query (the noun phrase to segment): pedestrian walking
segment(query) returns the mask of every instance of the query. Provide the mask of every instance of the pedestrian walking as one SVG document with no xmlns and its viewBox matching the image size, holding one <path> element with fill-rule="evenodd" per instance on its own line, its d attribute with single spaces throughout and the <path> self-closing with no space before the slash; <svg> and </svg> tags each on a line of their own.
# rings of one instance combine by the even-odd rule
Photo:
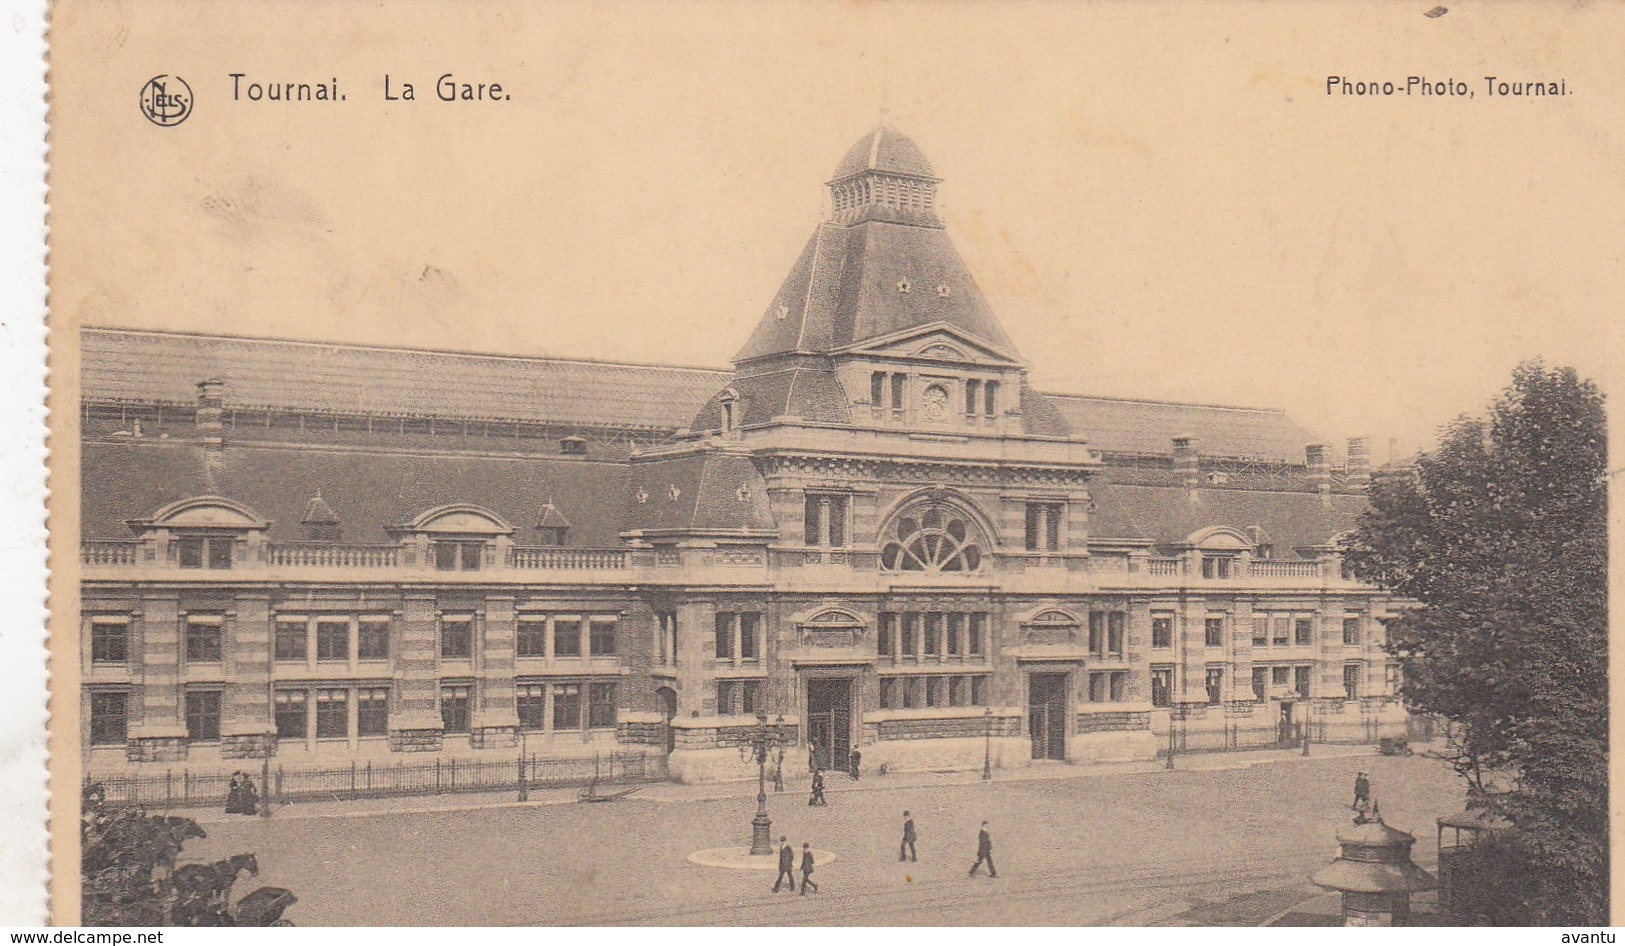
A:
<svg viewBox="0 0 1625 946">
<path fill-rule="evenodd" d="M 917 861 L 917 853 L 915 849 L 916 837 L 916 828 L 909 811 L 903 811 L 904 821 L 899 856 L 899 862 L 906 860 Z M 905 859 L 905 853 L 909 856 Z"/>
<path fill-rule="evenodd" d="M 812 776 L 811 793 L 809 800 L 809 806 L 823 807 L 827 805 L 823 775 L 820 770 L 815 769 Z"/>
<path fill-rule="evenodd" d="M 801 867 L 802 879 L 802 885 L 801 894 L 805 895 L 809 885 L 815 893 L 819 892 L 819 885 L 810 878 L 814 870 L 814 858 L 808 842 L 804 842 L 803 847 Z"/>
<path fill-rule="evenodd" d="M 851 778 L 855 781 L 860 778 L 861 753 L 856 749 L 852 749 L 849 754 L 849 773 Z"/>
<path fill-rule="evenodd" d="M 1354 801 L 1352 806 L 1354 810 L 1363 811 L 1370 805 L 1370 785 L 1367 772 L 1361 771 L 1356 774 L 1354 785 Z"/>
<path fill-rule="evenodd" d="M 985 862 L 987 866 L 990 877 L 996 878 L 997 874 L 992 855 L 992 844 L 990 835 L 988 831 L 988 822 L 982 821 L 979 833 L 977 858 L 969 873 L 973 877 L 981 865 Z"/>
<path fill-rule="evenodd" d="M 778 873 L 772 892 L 776 893 L 780 891 L 782 882 L 789 881 L 789 892 L 794 893 L 796 888 L 793 874 L 795 861 L 793 848 L 788 844 L 787 837 L 780 837 L 781 847 L 779 852 Z"/>
</svg>

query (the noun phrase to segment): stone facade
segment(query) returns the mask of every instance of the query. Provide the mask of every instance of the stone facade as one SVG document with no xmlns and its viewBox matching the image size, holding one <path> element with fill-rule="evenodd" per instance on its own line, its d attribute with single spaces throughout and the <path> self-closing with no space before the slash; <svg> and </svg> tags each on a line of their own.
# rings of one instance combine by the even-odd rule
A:
<svg viewBox="0 0 1625 946">
<path fill-rule="evenodd" d="M 1324 450 L 1280 413 L 1042 395 L 935 216 L 936 179 L 912 141 L 882 128 L 842 163 L 839 212 L 815 234 L 729 373 L 329 348 L 322 365 L 358 372 L 358 388 L 415 397 L 399 378 L 445 379 L 432 405 L 366 413 L 336 394 L 323 406 L 281 403 L 255 379 L 297 374 L 306 350 L 284 344 L 110 333 L 87 335 L 83 711 L 92 770 L 182 762 L 202 768 L 270 754 L 289 764 L 428 755 L 576 757 L 621 746 L 669 748 L 672 777 L 684 781 L 754 777 L 739 749 L 763 714 L 784 733 L 786 772 L 843 765 L 855 749 L 868 771 L 1105 761 L 1281 742 L 1307 723 L 1313 740 L 1370 742 L 1403 729 L 1382 641 L 1400 603 L 1344 577 L 1333 540 L 1361 511 L 1370 470 L 1331 470 Z M 197 346 L 209 346 L 221 377 L 201 378 L 196 409 L 177 409 L 166 366 Z M 541 400 L 503 401 L 563 376 L 598 383 L 544 401 L 559 414 L 519 416 Z M 115 375 L 123 393 L 98 400 L 98 378 Z"/>
</svg>

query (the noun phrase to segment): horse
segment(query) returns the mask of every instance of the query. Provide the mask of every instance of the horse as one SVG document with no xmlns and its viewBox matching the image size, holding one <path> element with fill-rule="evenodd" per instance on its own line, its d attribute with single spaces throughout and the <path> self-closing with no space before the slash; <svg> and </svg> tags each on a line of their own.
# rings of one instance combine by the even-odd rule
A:
<svg viewBox="0 0 1625 946">
<path fill-rule="evenodd" d="M 172 883 L 177 895 L 175 914 L 177 924 L 187 926 L 218 925 L 230 925 L 230 891 L 242 872 L 247 871 L 252 877 L 258 874 L 257 859 L 254 854 L 238 854 L 212 864 L 189 864 L 176 868 L 172 876 Z"/>
</svg>

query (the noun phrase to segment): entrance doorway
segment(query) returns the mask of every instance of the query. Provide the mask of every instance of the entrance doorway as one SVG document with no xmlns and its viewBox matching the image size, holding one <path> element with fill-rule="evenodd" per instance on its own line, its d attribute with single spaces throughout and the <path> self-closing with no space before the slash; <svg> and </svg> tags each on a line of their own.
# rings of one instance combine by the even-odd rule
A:
<svg viewBox="0 0 1625 946">
<path fill-rule="evenodd" d="M 1066 719 L 1067 715 L 1067 673 L 1031 673 L 1029 677 L 1029 731 L 1033 759 L 1065 760 Z"/>
<path fill-rule="evenodd" d="M 851 746 L 851 710 L 854 679 L 849 677 L 808 679 L 806 683 L 807 700 L 808 740 L 814 763 L 820 770 L 848 769 Z"/>
<path fill-rule="evenodd" d="M 1282 701 L 1280 705 L 1280 717 L 1278 723 L 1278 737 L 1277 742 L 1279 746 L 1288 748 L 1297 746 L 1298 740 L 1297 728 L 1294 724 L 1293 701 Z"/>
<path fill-rule="evenodd" d="M 675 730 L 672 724 L 677 712 L 677 695 L 674 690 L 669 687 L 661 687 L 656 689 L 655 693 L 657 704 L 664 720 L 664 737 L 665 751 L 668 755 L 675 750 Z"/>
</svg>

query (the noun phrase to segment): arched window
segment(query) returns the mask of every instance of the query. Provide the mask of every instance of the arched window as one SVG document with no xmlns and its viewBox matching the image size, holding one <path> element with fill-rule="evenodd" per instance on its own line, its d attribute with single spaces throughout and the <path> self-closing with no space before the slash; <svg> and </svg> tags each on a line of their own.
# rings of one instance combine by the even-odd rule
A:
<svg viewBox="0 0 1625 946">
<path fill-rule="evenodd" d="M 980 532 L 966 513 L 945 502 L 932 501 L 911 508 L 895 518 L 884 534 L 881 551 L 881 565 L 886 570 L 932 572 L 969 572 L 979 569 L 983 554 Z"/>
</svg>

